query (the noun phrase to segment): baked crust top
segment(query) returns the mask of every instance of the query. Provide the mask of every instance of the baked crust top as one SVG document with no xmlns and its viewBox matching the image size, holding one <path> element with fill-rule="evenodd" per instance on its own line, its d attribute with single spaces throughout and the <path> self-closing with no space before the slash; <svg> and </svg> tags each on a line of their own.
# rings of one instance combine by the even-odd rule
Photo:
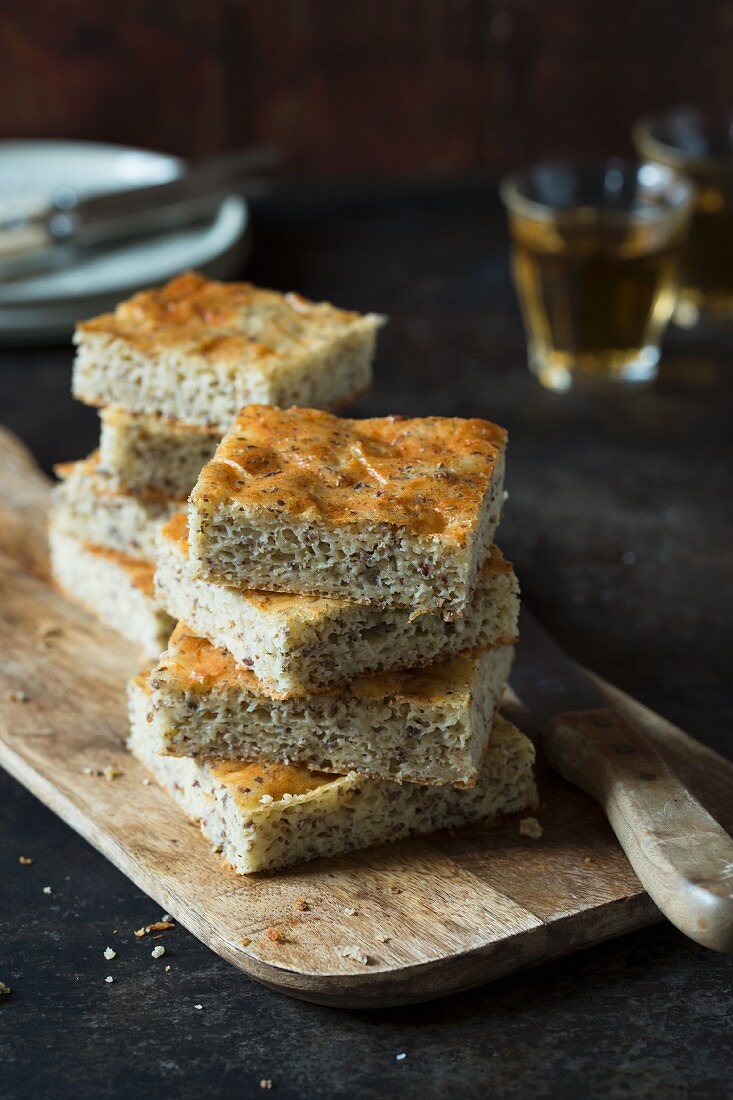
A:
<svg viewBox="0 0 733 1100">
<path fill-rule="evenodd" d="M 296 293 L 284 294 L 242 282 L 224 283 L 209 279 L 195 272 L 187 272 L 171 280 L 164 287 L 144 290 L 118 305 L 115 311 L 78 323 L 74 342 L 82 345 L 87 337 L 99 336 L 121 340 L 145 357 L 172 352 L 230 364 L 239 368 L 290 359 L 343 335 L 350 327 L 366 321 L 371 325 L 381 323 L 380 317 L 340 309 L 326 302 L 314 303 Z"/>
<path fill-rule="evenodd" d="M 234 689 L 250 695 L 274 699 L 292 698 L 292 693 L 278 693 L 262 683 L 252 671 L 237 664 L 227 652 L 193 633 L 186 624 L 178 622 L 171 635 L 168 647 L 151 675 L 153 684 L 158 673 L 164 673 L 167 680 L 173 680 L 181 690 L 203 695 L 214 690 Z M 365 673 L 347 684 L 318 690 L 308 695 L 368 698 L 385 698 L 417 701 L 425 705 L 463 702 L 468 699 L 475 680 L 479 654 L 468 651 L 451 660 L 420 669 L 403 671 L 389 670 Z"/>
<path fill-rule="evenodd" d="M 321 410 L 250 405 L 243 409 L 219 445 L 213 459 L 203 468 L 190 500 L 199 512 L 212 512 L 219 504 L 234 505 L 257 518 L 309 521 L 332 527 L 377 524 L 391 525 L 420 536 L 437 535 L 444 539 L 462 542 L 477 523 L 482 502 L 501 463 L 507 440 L 505 430 L 487 420 L 433 417 L 409 419 L 397 416 L 358 420 L 339 418 Z"/>
</svg>

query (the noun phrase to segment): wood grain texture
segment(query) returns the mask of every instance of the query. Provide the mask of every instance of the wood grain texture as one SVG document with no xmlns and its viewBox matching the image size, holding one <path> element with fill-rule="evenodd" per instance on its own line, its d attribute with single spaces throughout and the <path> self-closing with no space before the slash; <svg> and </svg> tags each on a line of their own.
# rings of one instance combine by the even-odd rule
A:
<svg viewBox="0 0 733 1100">
<path fill-rule="evenodd" d="M 271 4 L 247 0 L 132 0 L 124 6 L 67 0 L 61 20 L 55 0 L 33 0 L 25 6 L 5 5 L 0 17 L 2 118 L 0 126 L 3 137 L 69 137 L 119 141 L 191 156 L 251 142 L 276 142 L 290 154 L 289 169 L 295 176 L 328 177 L 364 175 L 375 178 L 414 174 L 441 175 L 502 170 L 547 155 L 606 155 L 628 150 L 630 124 L 644 110 L 686 101 L 708 106 L 733 99 L 733 23 L 725 0 L 711 0 L 693 5 L 680 0 L 650 0 L 632 5 L 566 0 L 544 5 L 528 0 L 419 0 L 398 4 L 385 0 L 280 0 Z"/>
<path fill-rule="evenodd" d="M 659 919 L 598 808 L 582 793 L 546 774 L 542 784 L 544 836 L 537 842 L 519 836 L 516 819 L 495 828 L 475 827 L 296 868 L 282 873 L 240 878 L 222 868 L 193 825 L 187 824 L 162 790 L 143 784 L 144 770 L 123 750 L 127 727 L 123 683 L 137 663 L 132 649 L 56 594 L 44 576 L 42 538 L 49 486 L 15 440 L 0 435 L 0 763 L 204 942 L 255 979 L 292 995 L 326 1004 L 359 1007 L 407 1003 L 448 994 L 559 956 Z M 733 808 L 733 767 L 642 707 L 611 689 L 614 704 L 634 717 L 716 816 L 728 825 Z M 342 947 L 359 944 L 371 960 L 366 967 L 339 954 Z M 110 781 L 83 771 L 109 766 L 122 773 Z M 61 629 L 57 636 L 39 637 L 39 625 L 51 622 Z M 11 702 L 13 691 L 26 692 L 27 702 Z M 269 928 L 278 928 L 282 942 L 267 937 Z M 307 900 L 307 911 L 295 907 L 301 897 Z"/>
<path fill-rule="evenodd" d="M 681 781 L 641 731 L 613 707 L 601 707 L 594 710 L 562 714 L 552 721 L 542 743 L 557 772 L 584 790 L 600 804 L 642 884 L 666 917 L 687 936 L 707 947 L 727 953 L 733 952 L 733 841 Z"/>
</svg>

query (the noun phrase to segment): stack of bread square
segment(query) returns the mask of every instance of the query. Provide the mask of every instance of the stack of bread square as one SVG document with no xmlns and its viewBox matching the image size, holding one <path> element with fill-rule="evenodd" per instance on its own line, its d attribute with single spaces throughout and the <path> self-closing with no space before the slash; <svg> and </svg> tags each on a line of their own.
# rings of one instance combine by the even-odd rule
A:
<svg viewBox="0 0 733 1100">
<path fill-rule="evenodd" d="M 329 408 L 343 404 L 369 388 L 376 333 L 382 318 L 340 310 L 327 303 L 313 303 L 295 294 L 284 295 L 243 283 L 223 284 L 188 272 L 159 289 L 143 291 L 108 313 L 78 325 L 72 392 L 81 401 L 100 408 L 101 434 L 99 450 L 88 458 L 56 468 L 63 482 L 56 490 L 49 531 L 53 575 L 61 589 L 141 648 L 148 657 L 157 657 L 175 624 L 153 594 L 153 563 L 156 535 L 162 523 L 181 510 L 198 474 L 240 408 L 253 401 L 269 404 L 308 403 Z"/>
<path fill-rule="evenodd" d="M 309 407 L 277 408 L 259 403 L 243 407 L 198 477 L 187 506 L 163 527 L 156 550 L 155 598 L 178 623 L 156 668 L 130 684 L 131 750 L 150 768 L 238 873 L 270 869 L 405 836 L 492 818 L 534 805 L 533 747 L 496 709 L 510 668 L 518 621 L 518 588 L 513 570 L 493 543 L 503 501 L 505 431 L 486 420 L 447 418 L 347 420 Z"/>
</svg>

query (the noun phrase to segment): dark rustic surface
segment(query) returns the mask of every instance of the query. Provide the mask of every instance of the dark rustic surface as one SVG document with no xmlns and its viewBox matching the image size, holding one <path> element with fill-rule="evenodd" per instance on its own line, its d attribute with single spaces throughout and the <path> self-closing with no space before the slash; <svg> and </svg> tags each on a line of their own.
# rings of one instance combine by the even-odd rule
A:
<svg viewBox="0 0 733 1100">
<path fill-rule="evenodd" d="M 663 925 L 445 1002 L 360 1015 L 299 1004 L 251 983 L 179 928 L 165 936 L 166 959 L 151 960 L 151 940 L 136 940 L 132 931 L 160 914 L 138 890 L 4 774 L 0 779 L 0 976 L 15 992 L 0 1004 L 0 1097 L 261 1095 L 260 1079 L 271 1079 L 279 1096 L 722 1097 L 731 1095 L 731 962 L 703 951 Z M 271 201 L 259 209 L 251 278 L 355 307 L 385 310 L 392 318 L 381 340 L 376 391 L 356 407 L 360 411 L 490 415 L 510 428 L 509 500 L 500 540 L 517 565 L 526 598 L 573 654 L 722 753 L 730 754 L 730 699 L 726 625 L 731 593 L 730 397 L 733 386 L 732 337 L 671 333 L 666 343 L 663 377 L 655 393 L 601 401 L 545 394 L 529 377 L 505 259 L 503 224 L 492 192 L 476 188 L 424 189 L 371 194 L 320 193 Z M 0 419 L 26 439 L 47 468 L 53 460 L 76 457 L 95 444 L 96 416 L 69 399 L 69 351 L 4 351 L 0 357 Z M 108 943 L 120 953 L 111 964 L 101 954 Z M 18 865 L 19 854 L 35 857 L 30 867 Z"/>
<path fill-rule="evenodd" d="M 613 154 L 625 150 L 630 124 L 641 111 L 686 101 L 706 105 L 733 101 L 733 20 L 728 0 L 648 0 L 621 4 L 612 0 L 408 0 L 275 0 L 129 0 L 124 6 L 89 0 L 65 0 L 61 19 L 57 0 L 28 0 L 0 5 L 0 98 L 3 104 L 0 133 L 4 137 L 72 137 L 143 145 L 189 156 L 252 141 L 277 141 L 290 152 L 290 170 L 299 176 L 366 175 L 379 178 L 410 174 L 450 175 L 473 171 L 497 172 L 547 154 Z"/>
</svg>

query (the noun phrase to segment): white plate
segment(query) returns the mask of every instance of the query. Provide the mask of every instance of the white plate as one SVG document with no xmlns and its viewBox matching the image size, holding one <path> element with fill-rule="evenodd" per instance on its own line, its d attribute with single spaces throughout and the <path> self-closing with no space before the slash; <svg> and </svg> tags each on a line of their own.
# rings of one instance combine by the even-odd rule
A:
<svg viewBox="0 0 733 1100">
<path fill-rule="evenodd" d="M 17 282 L 0 284 L 0 342 L 44 343 L 67 339 L 77 321 L 112 308 L 116 303 L 143 287 L 159 284 L 190 267 L 223 279 L 236 273 L 245 258 L 248 241 L 249 209 L 244 199 L 234 195 L 227 198 L 210 221 L 180 231 L 153 236 L 92 255 L 66 269 L 40 274 Z M 164 182 L 179 176 L 183 162 L 171 156 L 127 147 L 72 141 L 0 141 L 0 204 L 23 198 L 24 202 L 45 203 L 56 188 L 67 184 L 82 195 Z"/>
</svg>

